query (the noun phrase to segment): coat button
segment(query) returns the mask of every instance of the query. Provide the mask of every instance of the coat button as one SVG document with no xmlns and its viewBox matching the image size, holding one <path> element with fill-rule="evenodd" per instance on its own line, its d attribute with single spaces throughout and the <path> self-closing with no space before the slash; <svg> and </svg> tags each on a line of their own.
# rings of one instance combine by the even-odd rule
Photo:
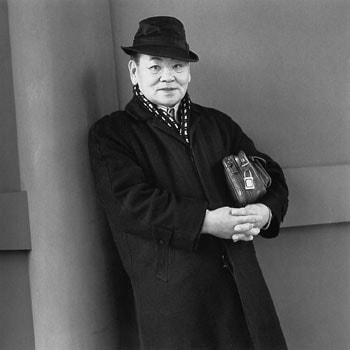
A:
<svg viewBox="0 0 350 350">
<path fill-rule="evenodd" d="M 165 241 L 161 239 L 158 241 L 159 245 L 163 246 L 165 243 Z"/>
</svg>

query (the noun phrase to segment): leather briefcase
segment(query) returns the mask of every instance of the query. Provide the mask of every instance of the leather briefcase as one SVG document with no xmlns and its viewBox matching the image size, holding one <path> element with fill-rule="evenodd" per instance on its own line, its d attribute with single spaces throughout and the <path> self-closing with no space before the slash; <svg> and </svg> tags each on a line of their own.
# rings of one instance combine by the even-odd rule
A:
<svg viewBox="0 0 350 350">
<path fill-rule="evenodd" d="M 243 207 L 248 204 L 254 203 L 265 194 L 267 189 L 271 184 L 271 178 L 264 167 L 266 162 L 263 158 L 255 156 L 247 156 L 244 151 L 240 151 L 237 155 L 232 155 L 225 157 L 222 161 L 224 167 L 226 179 L 234 199 L 238 205 Z"/>
</svg>

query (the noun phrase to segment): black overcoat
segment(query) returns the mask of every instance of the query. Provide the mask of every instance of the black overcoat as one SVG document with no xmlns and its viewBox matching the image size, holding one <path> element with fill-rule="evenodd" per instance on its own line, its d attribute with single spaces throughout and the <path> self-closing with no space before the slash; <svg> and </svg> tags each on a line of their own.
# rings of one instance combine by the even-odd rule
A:
<svg viewBox="0 0 350 350">
<path fill-rule="evenodd" d="M 271 298 L 258 264 L 252 242 L 234 242 L 200 234 L 206 210 L 227 206 L 238 206 L 232 200 L 227 187 L 221 162 L 222 158 L 243 149 L 248 155 L 258 155 L 267 159 L 267 168 L 272 178 L 272 185 L 261 201 L 271 209 L 273 217 L 270 227 L 260 234 L 266 238 L 278 235 L 280 223 L 286 212 L 288 191 L 281 168 L 268 156 L 257 151 L 253 143 L 230 117 L 216 110 L 192 103 L 191 114 L 189 121 L 190 144 L 186 143 L 178 133 L 156 118 L 134 97 L 123 111 L 118 111 L 97 121 L 90 130 L 89 139 L 90 156 L 98 194 L 105 211 L 126 271 L 130 278 L 134 294 L 141 348 L 154 350 L 177 349 L 286 349 L 285 342 Z"/>
</svg>

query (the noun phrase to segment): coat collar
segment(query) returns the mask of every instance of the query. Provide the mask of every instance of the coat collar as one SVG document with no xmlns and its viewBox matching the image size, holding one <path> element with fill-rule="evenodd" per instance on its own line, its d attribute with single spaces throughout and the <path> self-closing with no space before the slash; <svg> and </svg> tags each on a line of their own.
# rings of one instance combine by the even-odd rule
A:
<svg viewBox="0 0 350 350">
<path fill-rule="evenodd" d="M 152 126 L 156 127 L 169 134 L 183 141 L 184 141 L 182 137 L 178 134 L 178 132 L 173 129 L 169 128 L 165 123 L 157 118 L 149 111 L 145 108 L 139 99 L 134 96 L 133 97 L 126 106 L 125 109 L 131 117 L 137 120 L 147 122 L 151 122 Z M 191 105 L 191 113 L 189 119 L 189 129 L 190 137 L 193 136 L 195 130 L 197 125 L 200 120 L 200 108 L 197 104 L 193 103 Z"/>
<path fill-rule="evenodd" d="M 145 108 L 141 102 L 137 97 L 133 96 L 133 97 L 130 101 L 126 106 L 125 109 L 133 118 L 137 120 L 141 120 L 145 121 L 154 117 L 152 113 L 146 109 Z"/>
</svg>

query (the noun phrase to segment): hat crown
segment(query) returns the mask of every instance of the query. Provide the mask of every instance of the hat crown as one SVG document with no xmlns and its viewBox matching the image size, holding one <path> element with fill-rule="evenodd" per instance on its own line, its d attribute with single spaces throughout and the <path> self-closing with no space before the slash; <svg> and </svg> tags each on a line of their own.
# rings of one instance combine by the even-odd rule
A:
<svg viewBox="0 0 350 350">
<path fill-rule="evenodd" d="M 140 22 L 140 26 L 139 31 L 146 35 L 151 34 L 157 34 L 166 33 L 170 35 L 185 37 L 185 32 L 183 24 L 177 19 L 173 17 L 163 16 L 159 16 L 157 17 L 153 17 L 145 19 Z"/>
<path fill-rule="evenodd" d="M 139 28 L 135 35 L 133 43 L 134 46 L 138 46 L 148 44 L 167 46 L 171 46 L 180 47 L 184 49 L 188 49 L 188 45 L 186 41 L 185 30 L 183 25 L 180 21 L 173 17 L 161 16 L 144 19 L 140 23 Z"/>
<path fill-rule="evenodd" d="M 198 56 L 189 49 L 189 46 L 186 40 L 185 28 L 181 21 L 174 17 L 164 16 L 153 17 L 147 18 L 139 22 L 139 27 L 134 37 L 133 43 L 132 47 L 121 47 L 128 54 L 141 53 L 174 58 L 194 62 L 198 61 Z"/>
</svg>

